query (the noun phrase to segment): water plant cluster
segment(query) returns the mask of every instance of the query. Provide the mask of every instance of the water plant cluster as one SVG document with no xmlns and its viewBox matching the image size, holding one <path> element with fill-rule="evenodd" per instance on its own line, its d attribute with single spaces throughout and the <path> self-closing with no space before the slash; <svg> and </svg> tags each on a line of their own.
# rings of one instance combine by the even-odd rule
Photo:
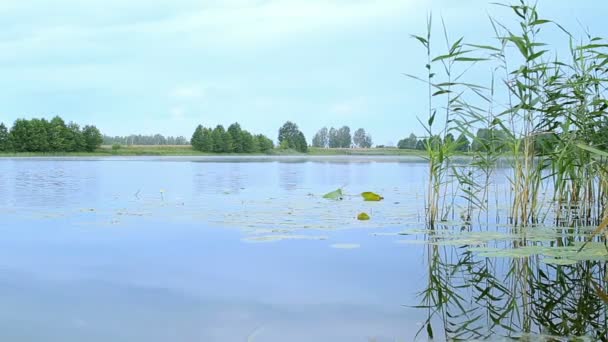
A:
<svg viewBox="0 0 608 342">
<path fill-rule="evenodd" d="M 556 22 L 542 17 L 536 5 L 522 0 L 513 4 L 499 4 L 497 10 L 510 12 L 515 20 L 506 22 L 489 17 L 494 43 L 467 43 L 464 38 L 453 39 L 443 21 L 439 27 L 441 43 L 437 44 L 432 15 L 428 18 L 426 34 L 413 36 L 425 50 L 424 76 L 408 75 L 426 85 L 428 92 L 428 113 L 421 121 L 430 139 L 424 146 L 429 165 L 425 203 L 427 229 L 418 233 L 426 237 L 429 278 L 419 307 L 428 311 L 428 318 L 421 330 L 431 337 L 441 334 L 447 339 L 467 340 L 499 335 L 524 339 L 532 334 L 608 341 L 606 262 L 607 254 L 604 235 L 608 226 L 608 188 L 607 161 L 608 125 L 606 87 L 608 83 L 608 42 L 585 31 L 582 40 Z M 446 139 L 447 135 L 465 137 L 477 146 L 471 159 L 454 158 L 461 148 L 459 139 Z M 562 36 L 566 46 L 553 46 L 541 40 L 548 29 Z M 487 77 L 481 83 L 478 76 L 485 73 Z M 475 134 L 483 129 L 484 135 Z"/>
</svg>

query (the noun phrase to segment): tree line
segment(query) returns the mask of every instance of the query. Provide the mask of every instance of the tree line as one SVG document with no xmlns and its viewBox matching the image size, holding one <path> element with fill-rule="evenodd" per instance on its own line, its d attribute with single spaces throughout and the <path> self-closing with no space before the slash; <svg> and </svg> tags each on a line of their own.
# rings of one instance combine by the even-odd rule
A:
<svg viewBox="0 0 608 342">
<path fill-rule="evenodd" d="M 426 150 L 428 144 L 440 144 L 455 143 L 455 150 L 461 152 L 506 152 L 509 148 L 507 144 L 509 136 L 509 132 L 501 129 L 494 129 L 482 128 L 477 131 L 471 142 L 464 134 L 460 134 L 456 139 L 452 133 L 447 133 L 443 139 L 439 136 L 435 135 L 431 137 L 427 137 L 419 138 L 412 133 L 406 138 L 399 141 L 397 147 L 401 149 Z M 534 148 L 538 151 L 544 150 L 551 147 L 551 136 L 548 135 L 538 138 Z"/>
<path fill-rule="evenodd" d="M 185 137 L 181 136 L 173 137 L 175 136 L 170 136 L 166 137 L 160 134 L 150 135 L 133 135 L 126 136 L 103 136 L 103 145 L 113 145 L 117 144 L 124 145 L 189 145 L 190 143 Z"/>
<path fill-rule="evenodd" d="M 362 148 L 369 148 L 373 145 L 372 137 L 362 128 L 357 129 L 352 137 L 349 126 L 344 126 L 338 129 L 323 127 L 314 135 L 312 142 L 312 147 L 327 148 L 349 148 L 353 147 Z"/>
<path fill-rule="evenodd" d="M 239 123 L 233 123 L 226 130 L 222 125 L 218 125 L 214 128 L 207 128 L 201 125 L 197 126 L 191 138 L 190 143 L 194 149 L 202 152 L 213 153 L 264 153 L 274 149 L 274 144 L 272 140 L 262 134 L 254 135 L 247 131 L 242 129 Z"/>
<path fill-rule="evenodd" d="M 9 129 L 2 123 L 0 123 L 0 152 L 92 152 L 101 146 L 103 139 L 101 132 L 95 126 L 87 125 L 81 128 L 79 125 L 73 122 L 66 123 L 61 117 L 56 116 L 49 121 L 44 118 L 23 119 L 19 119 L 14 122 L 12 127 Z"/>
</svg>

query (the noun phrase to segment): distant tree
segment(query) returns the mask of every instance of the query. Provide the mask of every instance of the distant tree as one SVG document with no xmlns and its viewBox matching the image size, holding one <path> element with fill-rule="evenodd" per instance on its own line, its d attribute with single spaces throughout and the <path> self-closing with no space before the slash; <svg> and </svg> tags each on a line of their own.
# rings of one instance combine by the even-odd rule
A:
<svg viewBox="0 0 608 342">
<path fill-rule="evenodd" d="M 67 126 L 66 136 L 65 140 L 66 150 L 69 152 L 76 152 L 85 150 L 85 144 L 84 137 L 79 125 L 70 121 Z"/>
<path fill-rule="evenodd" d="M 224 152 L 226 131 L 222 125 L 217 125 L 213 131 L 212 130 L 212 135 L 213 147 L 212 152 L 219 153 L 220 153 Z"/>
<path fill-rule="evenodd" d="M 424 138 L 419 140 L 418 140 L 416 144 L 416 150 L 426 150 L 427 140 L 428 139 Z"/>
<path fill-rule="evenodd" d="M 411 133 L 408 138 L 403 139 L 399 141 L 397 147 L 400 149 L 417 149 L 417 144 L 418 140 L 416 136 L 412 133 Z"/>
<path fill-rule="evenodd" d="M 12 147 L 11 141 L 10 140 L 10 136 L 7 127 L 2 123 L 0 123 L 0 152 L 7 152 L 11 151 Z"/>
<path fill-rule="evenodd" d="M 201 151 L 204 152 L 210 153 L 214 151 L 214 142 L 213 131 L 209 128 L 203 128 L 202 132 L 201 147 Z"/>
<path fill-rule="evenodd" d="M 304 135 L 299 129 L 297 125 L 293 122 L 287 121 L 279 130 L 278 136 L 278 140 L 281 147 L 285 146 L 300 152 L 307 152 L 308 146 Z"/>
<path fill-rule="evenodd" d="M 65 151 L 67 150 L 66 139 L 68 135 L 66 125 L 63 119 L 56 115 L 50 122 L 47 130 L 48 138 L 47 136 L 50 151 L 56 152 Z"/>
<path fill-rule="evenodd" d="M 371 136 L 367 134 L 363 128 L 358 128 L 355 132 L 352 139 L 355 146 L 361 148 L 370 148 L 372 145 L 372 141 Z"/>
<path fill-rule="evenodd" d="M 456 141 L 457 145 L 457 151 L 464 152 L 468 152 L 470 149 L 470 143 L 466 136 L 462 133 L 461 133 L 457 139 Z"/>
<path fill-rule="evenodd" d="M 30 120 L 29 128 L 28 133 L 28 140 L 27 144 L 29 152 L 49 152 L 49 146 L 47 130 L 49 124 L 47 120 L 35 118 Z"/>
<path fill-rule="evenodd" d="M 304 135 L 301 131 L 298 131 L 298 132 L 295 143 L 295 149 L 300 152 L 302 152 L 304 153 L 308 151 L 308 145 L 306 139 Z"/>
<path fill-rule="evenodd" d="M 203 127 L 202 125 L 198 125 L 195 130 L 190 141 L 191 144 L 194 150 L 203 151 L 204 148 L 203 143 Z"/>
<path fill-rule="evenodd" d="M 365 148 L 371 148 L 373 144 L 372 136 L 371 135 L 366 133 L 366 134 L 362 142 L 360 147 Z"/>
<path fill-rule="evenodd" d="M 332 127 L 331 127 L 329 131 L 328 138 L 328 146 L 331 148 L 339 148 L 341 144 L 339 137 L 338 132 L 339 131 Z"/>
<path fill-rule="evenodd" d="M 237 123 L 233 123 L 228 127 L 227 131 L 231 138 L 232 142 L 232 151 L 229 152 L 242 153 L 244 152 L 243 139 L 243 132 L 239 124 Z"/>
<path fill-rule="evenodd" d="M 353 140 L 353 144 L 357 147 L 362 147 L 361 145 L 365 138 L 366 134 L 364 129 L 362 128 L 360 128 L 355 131 L 355 132 L 352 139 Z"/>
<path fill-rule="evenodd" d="M 103 141 L 103 137 L 101 133 L 95 126 L 87 125 L 82 129 L 82 134 L 84 141 L 84 147 L 86 151 L 91 152 L 95 151 L 96 149 L 100 147 Z"/>
<path fill-rule="evenodd" d="M 447 145 L 448 144 L 454 143 L 455 141 L 454 135 L 451 133 L 447 133 L 444 138 L 443 141 L 443 143 Z"/>
<path fill-rule="evenodd" d="M 260 134 L 256 136 L 256 137 L 258 141 L 260 152 L 266 153 L 274 149 L 274 144 L 272 140 L 265 136 L 261 134 Z"/>
<path fill-rule="evenodd" d="M 493 129 L 482 128 L 477 131 L 476 136 L 472 144 L 472 150 L 480 152 L 488 152 L 492 151 L 497 152 L 504 152 L 509 148 L 506 144 L 507 139 L 507 135 L 506 131 Z"/>
<path fill-rule="evenodd" d="M 256 140 L 256 144 L 254 144 L 254 139 L 252 135 L 247 131 L 245 130 L 241 130 L 239 134 L 240 144 L 241 145 L 239 149 L 241 151 L 237 153 L 254 153 L 259 152 L 259 146 Z"/>
<path fill-rule="evenodd" d="M 29 143 L 28 143 L 30 127 L 30 121 L 23 119 L 16 119 L 10 131 L 10 137 L 13 147 L 16 152 L 25 152 L 29 151 Z"/>
<path fill-rule="evenodd" d="M 338 135 L 339 147 L 344 148 L 350 148 L 352 144 L 352 139 L 350 131 L 350 128 L 347 126 L 343 126 L 338 130 L 337 135 Z"/>
<path fill-rule="evenodd" d="M 312 147 L 324 148 L 328 147 L 329 143 L 329 133 L 327 127 L 323 127 L 317 132 L 313 138 L 312 143 Z"/>
</svg>

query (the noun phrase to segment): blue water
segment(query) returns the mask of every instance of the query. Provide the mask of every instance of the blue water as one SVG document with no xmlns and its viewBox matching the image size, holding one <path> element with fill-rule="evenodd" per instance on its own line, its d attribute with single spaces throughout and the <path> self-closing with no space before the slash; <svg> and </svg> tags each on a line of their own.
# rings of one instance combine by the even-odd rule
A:
<svg viewBox="0 0 608 342">
<path fill-rule="evenodd" d="M 214 158 L 0 159 L 0 304 L 0 341 L 411 341 L 425 319 L 420 311 L 407 306 L 420 303 L 416 294 L 426 283 L 423 248 L 417 245 L 397 243 L 402 237 L 385 234 L 421 226 L 427 165 L 400 158 L 353 157 L 349 158 Z M 341 186 L 351 195 L 341 202 L 326 201 L 320 196 Z M 356 195 L 363 191 L 376 191 L 386 198 L 380 203 L 364 202 Z M 356 221 L 358 212 L 371 213 L 370 222 Z M 333 244 L 357 244 L 359 248 L 348 249 L 332 248 Z M 269 236 L 289 239 L 259 243 Z"/>
</svg>

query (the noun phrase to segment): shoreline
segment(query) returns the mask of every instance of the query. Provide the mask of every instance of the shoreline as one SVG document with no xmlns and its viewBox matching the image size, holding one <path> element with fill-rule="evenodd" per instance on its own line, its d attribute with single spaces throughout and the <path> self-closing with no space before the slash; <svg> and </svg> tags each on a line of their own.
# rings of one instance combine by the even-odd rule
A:
<svg viewBox="0 0 608 342">
<path fill-rule="evenodd" d="M 108 147 L 103 147 L 93 152 L 61 152 L 57 153 L 47 152 L 26 152 L 8 153 L 0 152 L 0 158 L 4 159 L 17 158 L 56 158 L 85 157 L 89 158 L 106 157 L 215 157 L 247 158 L 252 157 L 339 157 L 341 156 L 346 157 L 350 156 L 359 157 L 369 156 L 376 157 L 388 156 L 403 157 L 413 157 L 422 158 L 426 155 L 426 151 L 412 150 L 402 150 L 395 148 L 346 149 L 334 149 L 312 148 L 306 153 L 301 153 L 290 150 L 274 150 L 268 153 L 206 153 L 193 150 L 190 146 L 128 146 L 117 150 L 113 150 Z"/>
</svg>

